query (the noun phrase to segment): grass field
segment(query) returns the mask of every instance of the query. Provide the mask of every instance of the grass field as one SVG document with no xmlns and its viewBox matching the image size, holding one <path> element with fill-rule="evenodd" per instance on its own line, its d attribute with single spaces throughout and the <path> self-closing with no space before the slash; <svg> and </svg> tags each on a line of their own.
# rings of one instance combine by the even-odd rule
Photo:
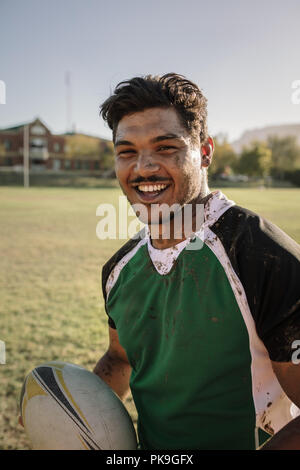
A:
<svg viewBox="0 0 300 470">
<path fill-rule="evenodd" d="M 96 189 L 40 188 L 27 189 L 10 187 L 0 187 L 1 253 L 0 284 L 0 314 L 1 322 L 0 339 L 6 342 L 6 365 L 0 365 L 0 449 L 28 449 L 29 445 L 23 430 L 17 423 L 19 394 L 25 374 L 40 362 L 59 359 L 92 369 L 107 347 L 107 321 L 103 306 L 100 280 L 101 266 L 125 240 L 99 240 L 96 236 L 96 225 L 99 220 L 96 216 L 96 208 L 101 203 L 117 203 L 120 191 L 114 188 Z M 260 213 L 276 224 L 300 243 L 300 189 L 232 189 L 228 188 L 223 192 L 238 204 Z M 135 421 L 136 413 L 130 396 L 126 404 Z"/>
</svg>

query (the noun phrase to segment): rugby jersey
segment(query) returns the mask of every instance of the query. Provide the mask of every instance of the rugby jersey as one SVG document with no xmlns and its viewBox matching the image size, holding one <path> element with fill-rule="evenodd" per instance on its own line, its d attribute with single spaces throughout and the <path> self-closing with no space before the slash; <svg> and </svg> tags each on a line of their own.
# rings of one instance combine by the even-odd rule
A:
<svg viewBox="0 0 300 470">
<path fill-rule="evenodd" d="M 299 245 L 273 224 L 253 212 L 238 206 L 219 190 L 211 194 L 204 208 L 204 221 L 199 232 L 175 246 L 164 250 L 157 250 L 152 245 L 147 227 L 136 237 L 128 241 L 104 266 L 102 272 L 102 285 L 109 325 L 117 329 L 120 343 L 125 350 L 132 368 L 130 385 L 138 416 L 138 432 L 141 449 L 255 449 L 268 437 L 279 430 L 300 412 L 283 391 L 272 369 L 271 361 L 290 362 L 293 353 L 292 342 L 300 338 L 299 303 L 300 253 Z"/>
</svg>

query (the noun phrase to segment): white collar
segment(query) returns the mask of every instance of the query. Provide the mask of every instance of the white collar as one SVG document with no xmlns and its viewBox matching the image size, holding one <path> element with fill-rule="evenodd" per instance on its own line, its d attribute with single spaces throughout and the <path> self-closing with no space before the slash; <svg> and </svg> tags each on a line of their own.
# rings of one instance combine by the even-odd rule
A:
<svg viewBox="0 0 300 470">
<path fill-rule="evenodd" d="M 148 225 L 145 226 L 145 238 L 147 241 L 148 251 L 152 261 L 157 271 L 162 275 L 168 274 L 178 256 L 181 252 L 190 242 L 191 238 L 194 238 L 195 235 L 203 241 L 205 240 L 205 230 L 216 222 L 222 214 L 235 204 L 235 202 L 229 199 L 219 190 L 213 192 L 211 197 L 208 200 L 204 208 L 204 222 L 200 230 L 190 237 L 171 247 L 164 249 L 157 249 L 152 246 L 150 235 L 150 231 Z"/>
</svg>

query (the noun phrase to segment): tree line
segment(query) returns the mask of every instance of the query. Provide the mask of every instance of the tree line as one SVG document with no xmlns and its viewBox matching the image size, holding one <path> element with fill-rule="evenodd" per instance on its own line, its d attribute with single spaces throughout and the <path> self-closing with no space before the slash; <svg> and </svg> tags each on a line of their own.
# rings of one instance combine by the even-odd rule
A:
<svg viewBox="0 0 300 470">
<path fill-rule="evenodd" d="M 250 178 L 265 178 L 270 177 L 276 180 L 284 181 L 288 181 L 300 187 L 300 147 L 295 136 L 279 137 L 275 135 L 269 136 L 266 141 L 254 141 L 248 146 L 243 148 L 239 154 L 235 152 L 225 136 L 219 135 L 214 138 L 215 146 L 214 157 L 210 169 L 210 175 L 212 179 L 234 175 L 245 175 Z"/>
</svg>

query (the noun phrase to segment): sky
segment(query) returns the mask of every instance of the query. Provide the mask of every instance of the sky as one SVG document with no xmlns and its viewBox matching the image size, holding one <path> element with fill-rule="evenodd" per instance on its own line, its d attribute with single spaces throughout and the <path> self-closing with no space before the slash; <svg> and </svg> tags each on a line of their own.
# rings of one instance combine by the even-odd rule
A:
<svg viewBox="0 0 300 470">
<path fill-rule="evenodd" d="M 300 0 L 82 0 L 0 0 L 0 79 L 6 84 L 6 104 L 0 104 L 0 128 L 28 121 L 40 117 L 53 133 L 64 133 L 73 125 L 76 131 L 111 139 L 111 131 L 99 116 L 99 106 L 113 91 L 118 82 L 135 76 L 173 72 L 180 73 L 198 84 L 208 100 L 208 126 L 210 134 L 225 133 L 230 141 L 238 139 L 245 130 L 276 124 L 300 123 L 300 104 L 292 104 L 292 83 L 300 78 L 299 48 L 300 44 Z M 66 73 L 69 73 L 70 83 L 68 91 L 66 84 Z"/>
</svg>

